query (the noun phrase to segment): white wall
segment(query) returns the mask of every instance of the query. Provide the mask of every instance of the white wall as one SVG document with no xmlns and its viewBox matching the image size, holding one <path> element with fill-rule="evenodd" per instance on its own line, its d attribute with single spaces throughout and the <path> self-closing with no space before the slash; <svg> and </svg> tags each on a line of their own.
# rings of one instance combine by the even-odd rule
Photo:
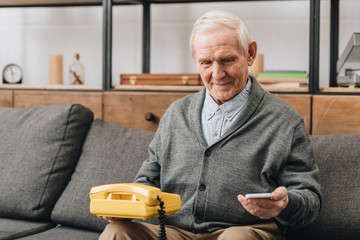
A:
<svg viewBox="0 0 360 240">
<path fill-rule="evenodd" d="M 188 39 L 193 22 L 201 15 L 209 10 L 218 9 L 229 11 L 239 15 L 251 29 L 253 39 L 257 41 L 259 46 L 259 52 L 265 55 L 264 66 L 266 70 L 309 70 L 309 1 L 250 1 L 244 2 L 173 4 L 151 4 L 151 55 L 150 72 L 155 73 L 162 73 L 197 72 L 188 49 Z M 85 67 L 85 85 L 101 85 L 102 73 L 102 7 L 98 6 L 84 7 L 37 8 L 0 8 L 0 69 L 10 62 L 18 63 L 24 69 L 24 84 L 47 84 L 49 80 L 49 55 L 54 54 L 62 54 L 64 58 L 64 83 L 68 84 L 68 68 L 73 60 L 73 56 L 76 52 L 80 52 L 80 59 Z M 118 84 L 120 73 L 140 73 L 142 68 L 142 5 L 133 6 L 113 6 L 113 63 L 112 78 L 114 84 Z M 352 0 L 340 0 L 340 28 L 339 51 L 340 55 L 353 32 L 360 32 L 360 17 L 357 13 L 360 8 L 360 1 Z M 321 0 L 320 66 L 320 87 L 328 87 L 329 75 L 330 0 Z"/>
</svg>

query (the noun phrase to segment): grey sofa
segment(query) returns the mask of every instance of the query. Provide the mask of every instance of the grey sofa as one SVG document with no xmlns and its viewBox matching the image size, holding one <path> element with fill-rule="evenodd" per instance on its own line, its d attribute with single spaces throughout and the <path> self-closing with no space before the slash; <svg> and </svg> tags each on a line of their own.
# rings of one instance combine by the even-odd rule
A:
<svg viewBox="0 0 360 240">
<path fill-rule="evenodd" d="M 147 156 L 147 146 L 155 133 L 127 128 L 100 120 L 94 120 L 93 113 L 83 106 L 75 104 L 71 106 L 50 106 L 24 109 L 0 108 L 0 239 L 97 239 L 100 233 L 106 225 L 106 221 L 89 213 L 89 191 L 93 186 L 110 183 L 131 182 L 142 163 Z M 320 168 L 324 199 L 321 215 L 312 225 L 299 229 L 289 229 L 287 239 L 360 239 L 360 163 L 360 135 L 340 135 L 336 136 L 311 136 L 314 148 L 316 160 Z"/>
</svg>

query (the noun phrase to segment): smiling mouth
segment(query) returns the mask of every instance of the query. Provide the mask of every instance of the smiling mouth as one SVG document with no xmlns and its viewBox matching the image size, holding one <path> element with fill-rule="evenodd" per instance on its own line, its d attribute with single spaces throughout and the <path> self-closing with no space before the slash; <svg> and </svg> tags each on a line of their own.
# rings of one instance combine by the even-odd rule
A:
<svg viewBox="0 0 360 240">
<path fill-rule="evenodd" d="M 214 85 L 221 86 L 225 86 L 231 84 L 231 82 L 226 82 L 228 83 L 214 83 Z"/>
</svg>

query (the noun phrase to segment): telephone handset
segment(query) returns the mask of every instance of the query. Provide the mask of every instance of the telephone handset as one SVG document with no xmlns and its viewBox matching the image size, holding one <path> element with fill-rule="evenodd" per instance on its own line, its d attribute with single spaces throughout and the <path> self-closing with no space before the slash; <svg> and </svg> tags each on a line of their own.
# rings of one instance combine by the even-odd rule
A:
<svg viewBox="0 0 360 240">
<path fill-rule="evenodd" d="M 89 194 L 90 196 L 90 212 L 100 217 L 103 216 L 125 218 L 136 218 L 145 220 L 151 218 L 159 216 L 159 211 L 163 211 L 165 208 L 165 214 L 173 214 L 181 209 L 181 201 L 180 196 L 176 194 L 163 192 L 158 188 L 146 185 L 133 183 L 119 183 L 117 184 L 110 184 L 97 186 L 92 188 Z"/>
</svg>

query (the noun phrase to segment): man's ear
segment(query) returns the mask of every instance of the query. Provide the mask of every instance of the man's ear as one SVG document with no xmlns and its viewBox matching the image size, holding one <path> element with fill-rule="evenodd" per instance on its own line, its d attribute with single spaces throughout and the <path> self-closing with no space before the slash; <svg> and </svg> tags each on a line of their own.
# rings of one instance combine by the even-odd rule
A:
<svg viewBox="0 0 360 240">
<path fill-rule="evenodd" d="M 248 49 L 248 56 L 247 60 L 248 62 L 248 66 L 250 66 L 254 63 L 257 53 L 257 43 L 254 41 L 250 41 Z"/>
</svg>

